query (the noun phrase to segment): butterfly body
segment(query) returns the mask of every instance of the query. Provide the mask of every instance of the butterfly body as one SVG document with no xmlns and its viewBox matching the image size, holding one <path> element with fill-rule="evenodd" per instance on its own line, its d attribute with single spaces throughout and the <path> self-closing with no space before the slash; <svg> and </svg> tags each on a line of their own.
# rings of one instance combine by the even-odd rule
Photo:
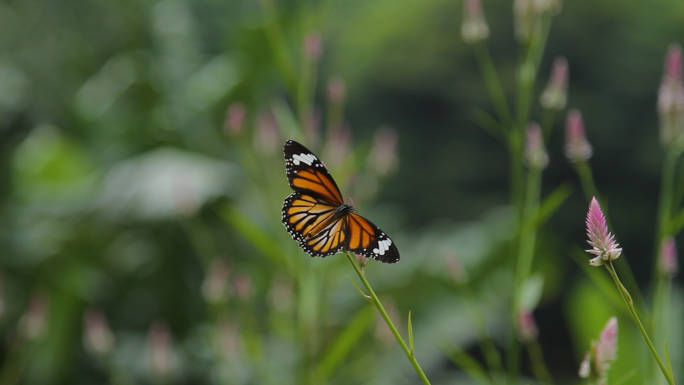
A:
<svg viewBox="0 0 684 385">
<path fill-rule="evenodd" d="M 285 199 L 282 211 L 282 221 L 288 231 L 304 251 L 315 257 L 325 257 L 345 250 L 387 263 L 396 263 L 399 259 L 399 252 L 393 241 L 381 230 L 365 218 L 355 213 L 353 207 L 344 203 L 339 189 L 323 163 L 307 148 L 295 141 L 289 139 L 284 146 L 287 179 L 294 192 Z"/>
</svg>

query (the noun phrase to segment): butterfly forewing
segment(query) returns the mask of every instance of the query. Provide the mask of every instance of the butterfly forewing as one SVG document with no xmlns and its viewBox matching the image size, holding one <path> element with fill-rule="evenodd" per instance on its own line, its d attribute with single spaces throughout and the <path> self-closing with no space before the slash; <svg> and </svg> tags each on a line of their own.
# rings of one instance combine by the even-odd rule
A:
<svg viewBox="0 0 684 385">
<path fill-rule="evenodd" d="M 392 240 L 379 228 L 363 217 L 354 213 L 352 208 L 344 204 L 340 191 L 332 177 L 322 162 L 304 146 L 289 139 L 284 146 L 287 177 L 291 188 L 295 191 L 285 199 L 282 210 L 282 220 L 287 230 L 304 251 L 315 257 L 323 257 L 335 254 L 343 249 L 387 263 L 396 263 L 399 259 L 399 252 Z"/>
<path fill-rule="evenodd" d="M 297 142 L 288 139 L 284 146 L 284 151 L 287 177 L 291 188 L 295 191 L 305 192 L 316 195 L 332 204 L 339 205 L 343 204 L 343 199 L 339 190 L 334 180 L 323 163 L 310 151 L 305 147 Z"/>
</svg>

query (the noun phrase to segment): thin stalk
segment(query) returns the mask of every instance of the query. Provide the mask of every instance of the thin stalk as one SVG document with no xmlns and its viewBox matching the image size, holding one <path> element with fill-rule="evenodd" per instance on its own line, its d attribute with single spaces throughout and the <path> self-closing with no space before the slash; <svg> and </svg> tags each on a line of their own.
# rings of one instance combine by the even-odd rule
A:
<svg viewBox="0 0 684 385">
<path fill-rule="evenodd" d="M 601 202 L 596 186 L 593 179 L 592 171 L 587 162 L 585 161 L 579 161 L 574 163 L 574 167 L 576 171 L 580 178 L 580 181 L 585 197 L 587 201 L 591 201 L 592 197 L 595 197 Z"/>
<path fill-rule="evenodd" d="M 345 251 L 346 256 L 370 295 L 376 307 L 397 340 L 420 378 L 425 385 L 431 385 L 419 364 L 399 333 L 381 303 L 365 276 L 363 272 L 356 263 L 356 258 L 349 252 Z"/>
<path fill-rule="evenodd" d="M 503 366 L 500 354 L 497 350 L 492 338 L 486 327 L 486 320 L 484 315 L 477 306 L 470 305 L 474 302 L 474 296 L 467 282 L 462 285 L 464 288 L 468 312 L 471 318 L 471 322 L 478 332 L 478 341 L 482 352 L 489 368 L 498 374 L 503 373 Z M 498 383 L 497 379 L 492 382 Z"/>
<path fill-rule="evenodd" d="M 516 330 L 518 330 L 518 315 L 520 311 L 520 291 L 531 270 L 534 254 L 534 249 L 536 241 L 536 231 L 534 224 L 538 214 L 541 176 L 541 168 L 536 167 L 532 167 L 528 173 L 525 204 L 524 206 L 516 268 L 511 319 L 514 326 L 509 342 L 509 358 L 508 366 L 509 374 L 512 378 L 516 378 L 520 365 L 520 345 L 517 337 Z"/>
<path fill-rule="evenodd" d="M 674 380 L 660 358 L 638 316 L 634 307 L 632 299 L 627 290 L 620 281 L 615 271 L 611 261 L 606 261 L 605 266 L 613 278 L 627 306 L 629 311 L 643 338 L 665 377 L 670 385 L 675 385 Z"/>
<path fill-rule="evenodd" d="M 526 344 L 527 349 L 528 353 L 532 366 L 532 371 L 535 377 L 536 377 L 540 384 L 554 384 L 553 380 L 547 367 L 544 360 L 543 355 L 540 344 L 537 340 L 533 340 Z"/>
<path fill-rule="evenodd" d="M 545 143 L 548 145 L 553 129 L 553 125 L 556 113 L 555 109 L 546 108 L 543 112 L 541 120 L 540 125 Z"/>
</svg>

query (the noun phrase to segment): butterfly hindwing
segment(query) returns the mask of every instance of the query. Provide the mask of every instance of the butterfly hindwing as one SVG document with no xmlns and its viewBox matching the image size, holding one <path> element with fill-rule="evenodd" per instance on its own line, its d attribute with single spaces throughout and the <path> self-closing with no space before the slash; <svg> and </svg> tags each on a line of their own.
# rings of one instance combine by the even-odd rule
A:
<svg viewBox="0 0 684 385">
<path fill-rule="evenodd" d="M 335 254 L 344 249 L 368 258 L 372 258 L 385 263 L 396 263 L 399 259 L 399 252 L 393 241 L 379 228 L 363 217 L 353 212 L 353 208 L 345 204 L 336 183 L 323 163 L 310 151 L 302 145 L 292 140 L 287 140 L 284 146 L 287 178 L 291 188 L 295 191 L 284 200 L 282 211 L 282 221 L 292 238 L 296 240 L 304 251 L 315 257 L 324 257 Z"/>
<path fill-rule="evenodd" d="M 311 195 L 300 192 L 294 192 L 285 199 L 282 210 L 282 221 L 291 236 L 299 243 L 300 247 L 312 256 L 323 257 L 335 254 L 343 247 L 346 238 L 343 227 L 344 223 L 343 218 L 333 218 L 336 207 Z"/>
<path fill-rule="evenodd" d="M 357 254 L 386 263 L 396 263 L 400 260 L 398 249 L 394 243 L 381 229 L 365 218 L 355 213 L 349 213 L 346 218 L 346 232 L 348 235 L 347 245 L 345 245 L 346 249 Z"/>
<path fill-rule="evenodd" d="M 284 152 L 286 164 L 286 173 L 291 188 L 295 191 L 299 191 L 317 195 L 327 201 L 336 205 L 344 204 L 341 194 L 337 185 L 325 166 L 312 152 L 302 145 L 292 140 L 288 140 L 284 146 Z"/>
</svg>

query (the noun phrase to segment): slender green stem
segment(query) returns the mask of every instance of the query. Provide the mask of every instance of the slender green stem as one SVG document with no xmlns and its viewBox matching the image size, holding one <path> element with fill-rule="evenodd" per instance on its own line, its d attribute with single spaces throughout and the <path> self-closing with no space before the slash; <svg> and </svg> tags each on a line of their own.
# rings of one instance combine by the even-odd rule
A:
<svg viewBox="0 0 684 385">
<path fill-rule="evenodd" d="M 674 380 L 660 358 L 638 316 L 634 307 L 633 302 L 629 293 L 620 281 L 615 271 L 611 261 L 606 261 L 605 266 L 613 278 L 622 296 L 635 323 L 638 327 L 643 338 L 665 377 L 670 385 L 675 385 Z"/>
<path fill-rule="evenodd" d="M 592 197 L 595 197 L 601 202 L 596 186 L 593 179 L 592 171 L 587 162 L 585 161 L 579 161 L 574 164 L 575 170 L 580 178 L 580 182 L 586 199 L 591 202 Z"/>
<path fill-rule="evenodd" d="M 556 113 L 556 109 L 547 109 L 549 108 L 543 110 L 541 121 L 540 123 L 543 136 L 545 143 L 548 144 L 553 130 L 553 125 Z"/>
<path fill-rule="evenodd" d="M 346 256 L 373 300 L 373 302 L 400 345 L 420 378 L 425 385 L 431 385 L 419 364 L 399 333 L 366 278 L 363 272 L 356 263 L 356 259 L 352 253 L 345 251 Z"/>
<path fill-rule="evenodd" d="M 478 332 L 478 340 L 481 350 L 490 369 L 499 374 L 503 373 L 503 366 L 501 357 L 486 326 L 486 320 L 484 315 L 477 306 L 473 306 L 474 296 L 467 282 L 462 285 L 465 293 L 465 297 L 466 307 L 471 318 L 471 322 Z M 491 376 L 494 378 L 493 382 L 498 383 L 495 376 Z"/>
<path fill-rule="evenodd" d="M 526 197 L 524 206 L 516 268 L 515 277 L 512 312 L 511 317 L 512 323 L 515 327 L 511 334 L 513 335 L 509 341 L 509 375 L 516 378 L 520 364 L 520 346 L 516 334 L 518 323 L 518 315 L 521 309 L 520 298 L 520 290 L 530 274 L 534 255 L 534 249 L 536 241 L 536 230 L 534 226 L 538 213 L 540 191 L 541 173 L 541 169 L 537 167 L 532 167 L 529 171 L 527 176 Z"/>
<path fill-rule="evenodd" d="M 545 363 L 542 352 L 539 342 L 535 339 L 536 340 L 531 341 L 526 345 L 532 366 L 532 371 L 534 375 L 538 380 L 540 384 L 552 384 L 554 383 L 549 371 Z"/>
</svg>

